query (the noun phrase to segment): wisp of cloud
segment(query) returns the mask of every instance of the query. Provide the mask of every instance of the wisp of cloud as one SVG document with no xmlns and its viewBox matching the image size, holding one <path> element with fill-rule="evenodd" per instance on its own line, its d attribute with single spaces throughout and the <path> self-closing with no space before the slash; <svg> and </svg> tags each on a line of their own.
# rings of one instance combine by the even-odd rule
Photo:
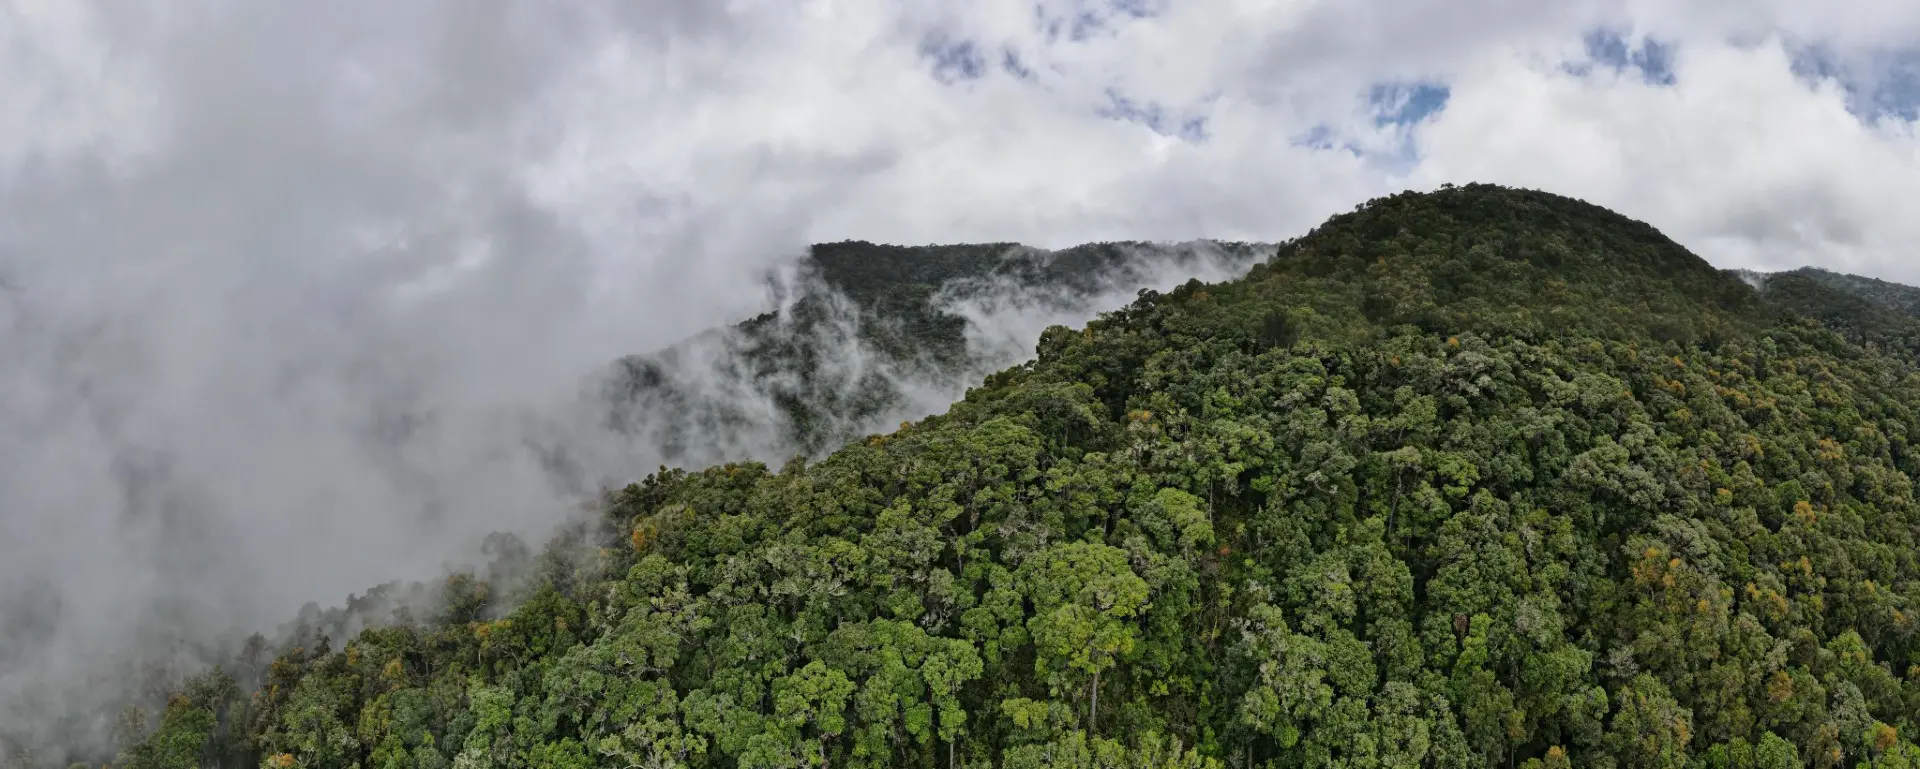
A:
<svg viewBox="0 0 1920 769">
<path fill-rule="evenodd" d="M 595 436 L 569 436 L 581 374 L 627 351 L 650 349 L 758 309 L 763 288 L 738 276 L 803 252 L 795 207 L 803 199 L 748 191 L 749 170 L 717 169 L 707 198 L 687 196 L 674 176 L 581 178 L 572 167 L 573 138 L 626 115 L 570 111 L 561 95 L 608 45 L 623 45 L 641 28 L 619 2 L 554 8 L 524 2 L 432 2 L 281 6 L 219 1 L 130 6 L 30 2 L 0 6 L 0 60 L 24 62 L 26 91 L 0 87 L 12 123 L 0 122 L 0 606 L 0 736 L 39 745 L 96 742 L 108 729 L 100 707 L 125 694 L 140 671 L 192 669 L 216 641 L 287 618 L 304 600 L 335 600 L 386 579 L 429 575 L 494 530 L 536 532 L 554 521 L 567 497 L 528 442 L 594 443 Z M 699 3 L 648 15 L 645 29 L 732 34 Z M 647 445 L 592 452 L 595 476 L 618 477 L 652 465 Z M 658 104 L 677 109 L 694 99 L 663 83 Z"/>
</svg>

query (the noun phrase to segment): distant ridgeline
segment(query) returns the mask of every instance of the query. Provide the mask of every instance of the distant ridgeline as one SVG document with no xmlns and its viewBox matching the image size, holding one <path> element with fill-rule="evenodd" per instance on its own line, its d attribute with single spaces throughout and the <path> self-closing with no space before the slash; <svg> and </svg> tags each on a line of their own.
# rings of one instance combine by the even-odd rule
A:
<svg viewBox="0 0 1920 769">
<path fill-rule="evenodd" d="M 1880 280 L 1836 273 L 1811 267 L 1785 272 L 1752 276 L 1763 286 L 1763 295 L 1786 311 L 1816 320 L 1859 346 L 1893 352 L 1920 361 L 1920 289 Z"/>
<path fill-rule="evenodd" d="M 953 388 L 1031 355 L 1031 346 L 1015 351 L 969 348 L 966 320 L 954 306 L 983 298 L 1093 314 L 1088 303 L 1105 294 L 1134 292 L 1165 275 L 1192 275 L 1201 265 L 1234 266 L 1236 273 L 1274 251 L 1272 245 L 1204 241 L 1174 245 L 1136 242 L 1096 243 L 1052 252 L 1011 243 L 907 247 L 850 241 L 814 246 L 793 277 L 776 289 L 787 294 L 783 306 L 729 328 L 710 331 L 666 350 L 619 360 L 604 389 L 616 428 L 631 434 L 647 433 L 675 459 L 702 459 L 691 444 L 715 445 L 715 436 L 726 435 L 721 452 L 727 459 L 767 453 L 770 448 L 815 456 L 885 425 L 884 417 L 909 405 L 908 387 L 922 386 L 941 391 L 934 411 L 964 390 Z"/>
<path fill-rule="evenodd" d="M 1920 288 L 1876 279 L 1838 273 L 1811 267 L 1777 274 L 1773 277 L 1797 276 L 1845 293 L 1857 296 L 1906 317 L 1920 318 Z"/>
<path fill-rule="evenodd" d="M 945 413 L 850 442 L 818 460 L 664 471 L 607 496 L 602 519 L 538 550 L 514 546 L 500 577 L 454 576 L 427 609 L 349 637 L 340 611 L 264 662 L 197 678 L 118 759 L 123 767 L 422 767 L 1407 767 L 1913 767 L 1920 764 L 1920 373 L 1898 339 L 1905 289 L 1810 272 L 1771 277 L 1764 292 L 1698 258 L 1645 224 L 1567 197 L 1483 184 L 1377 199 L 1288 243 L 1237 280 L 1146 293 L 1080 328 L 1049 327 L 1032 360 L 994 372 Z M 844 243 L 824 250 L 821 272 L 863 309 L 899 299 L 897 331 L 858 326 L 880 348 L 944 361 L 958 327 L 925 307 L 945 276 L 1001 269 L 996 247 L 931 252 L 960 267 L 917 264 L 910 251 Z"/>
</svg>

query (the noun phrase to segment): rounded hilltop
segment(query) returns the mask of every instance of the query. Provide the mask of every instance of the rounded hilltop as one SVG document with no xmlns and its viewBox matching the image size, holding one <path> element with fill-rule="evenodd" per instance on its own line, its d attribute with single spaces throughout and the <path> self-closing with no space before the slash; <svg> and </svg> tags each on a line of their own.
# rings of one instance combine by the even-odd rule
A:
<svg viewBox="0 0 1920 769">
<path fill-rule="evenodd" d="M 1407 192 L 1368 201 L 1279 246 L 1269 262 L 1255 267 L 1245 279 L 1203 289 L 1213 306 L 1209 323 L 1223 323 L 1223 331 L 1257 338 L 1277 331 L 1351 337 L 1409 324 L 1430 331 L 1479 331 L 1535 337 L 1573 327 L 1610 335 L 1694 342 L 1750 331 L 1764 316 L 1759 294 L 1738 278 L 1717 269 L 1649 225 L 1596 205 L 1552 193 L 1486 184 L 1472 184 L 1426 192 Z M 1177 300 L 1199 289 L 1191 286 L 1168 295 Z"/>
</svg>

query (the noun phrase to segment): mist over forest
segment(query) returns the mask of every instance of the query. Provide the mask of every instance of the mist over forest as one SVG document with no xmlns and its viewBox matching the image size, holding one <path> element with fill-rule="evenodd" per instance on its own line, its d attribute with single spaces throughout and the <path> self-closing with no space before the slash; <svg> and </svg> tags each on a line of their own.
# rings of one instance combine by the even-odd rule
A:
<svg viewBox="0 0 1920 769">
<path fill-rule="evenodd" d="M 136 558 L 117 561 L 114 581 L 87 585 L 54 571 L 20 572 L 0 598 L 2 735 L 21 744 L 107 744 L 122 703 L 150 706 L 187 676 L 235 655 L 248 635 L 285 633 L 301 603 L 333 605 L 388 580 L 429 579 L 462 566 L 491 560 L 494 533 L 543 543 L 584 504 L 663 465 L 698 467 L 745 459 L 779 463 L 942 411 L 982 377 L 1031 355 L 1031 340 L 1049 324 L 1084 321 L 1144 289 L 1165 289 L 1194 277 L 1224 279 L 1250 266 L 1260 249 L 1242 245 L 1118 243 L 1087 247 L 1104 252 L 1097 262 L 1009 244 L 970 247 L 976 259 L 922 284 L 904 275 L 850 276 L 822 270 L 823 247 L 742 281 L 763 283 L 770 306 L 750 319 L 706 330 L 654 353 L 607 360 L 578 372 L 573 389 L 555 388 L 546 400 L 455 405 L 434 398 L 381 399 L 374 380 L 313 382 L 337 408 L 311 415 L 272 415 L 300 439 L 250 445 L 246 451 L 293 464 L 311 488 L 352 489 L 367 507 L 328 511 L 319 522 L 259 520 L 285 509 L 274 503 L 231 510 L 213 505 L 259 480 L 173 470 L 216 461 L 197 440 L 97 447 L 120 508 L 72 511 L 103 518 L 65 523 L 119 529 L 115 540 Z M 935 261 L 930 249 L 863 245 L 855 266 L 876 253 L 907 267 Z M 305 525 L 313 538 L 254 553 L 246 537 L 280 535 L 274 528 Z M 87 554 L 48 552 L 60 544 L 41 531 L 15 539 L 54 563 L 82 562 Z M 1052 277 L 1028 274 L 1057 262 L 1072 273 Z M 74 420 L 100 420 L 90 403 L 75 407 Z M 338 441 L 331 454 L 310 454 L 322 439 Z M 55 475 L 40 485 L 96 481 Z M 19 339 L 34 329 L 24 323 L 9 328 Z M 61 427 L 99 432 L 99 422 Z M 902 327 L 915 321 L 936 321 L 938 328 Z"/>
</svg>

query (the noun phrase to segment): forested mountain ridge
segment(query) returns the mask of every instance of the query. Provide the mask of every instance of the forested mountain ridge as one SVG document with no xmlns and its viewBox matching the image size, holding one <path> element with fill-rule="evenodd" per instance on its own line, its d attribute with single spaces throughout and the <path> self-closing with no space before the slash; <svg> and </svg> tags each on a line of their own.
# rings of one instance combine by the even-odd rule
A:
<svg viewBox="0 0 1920 769">
<path fill-rule="evenodd" d="M 1920 288 L 1862 276 L 1840 273 L 1813 267 L 1803 267 L 1795 270 L 1779 273 L 1774 276 L 1795 275 L 1867 300 L 1899 314 L 1910 317 L 1920 317 Z"/>
<path fill-rule="evenodd" d="M 120 766 L 421 767 L 453 766 L 1560 767 L 1920 766 L 1920 511 L 1914 496 L 1920 379 L 1912 359 L 1870 351 L 1700 260 L 1650 227 L 1588 204 L 1540 192 L 1474 185 L 1375 200 L 1288 243 L 1241 280 L 1148 293 L 1080 329 L 1049 328 L 1030 362 L 993 374 L 946 413 L 851 443 L 821 460 L 662 471 L 608 496 L 602 519 L 533 554 L 508 542 L 494 578 L 451 577 L 431 607 L 350 637 L 329 637 L 323 621 L 272 662 L 206 675 L 173 699 L 148 738 L 127 746 Z M 351 612 L 386 620 L 387 605 L 364 601 Z"/>
<path fill-rule="evenodd" d="M 886 414 L 917 417 L 942 407 L 961 392 L 947 383 L 970 381 L 1022 359 L 1032 340 L 1025 334 L 1016 350 L 968 341 L 969 323 L 995 323 L 997 317 L 969 318 L 960 314 L 965 305 L 1017 303 L 1082 319 L 1105 307 L 1091 304 L 1106 294 L 1130 295 L 1139 287 L 1171 283 L 1165 276 L 1203 272 L 1236 274 L 1273 250 L 1271 245 L 1206 241 L 1178 244 L 1109 241 L 1053 251 L 1007 243 L 901 246 L 847 241 L 815 245 L 791 270 L 766 276 L 780 300 L 777 308 L 725 329 L 714 329 L 668 349 L 618 360 L 601 388 L 613 425 L 625 434 L 646 434 L 676 462 L 731 459 L 787 448 L 814 457 L 884 424 Z M 753 437 L 705 454 L 690 450 L 722 434 Z M 918 404 L 910 403 L 914 386 L 929 390 Z M 990 317 L 999 307 L 979 308 Z"/>
<path fill-rule="evenodd" d="M 1754 276 L 1767 300 L 1785 311 L 1814 319 L 1859 345 L 1920 361 L 1920 289 L 1883 281 L 1808 267 L 1774 274 Z"/>
</svg>

